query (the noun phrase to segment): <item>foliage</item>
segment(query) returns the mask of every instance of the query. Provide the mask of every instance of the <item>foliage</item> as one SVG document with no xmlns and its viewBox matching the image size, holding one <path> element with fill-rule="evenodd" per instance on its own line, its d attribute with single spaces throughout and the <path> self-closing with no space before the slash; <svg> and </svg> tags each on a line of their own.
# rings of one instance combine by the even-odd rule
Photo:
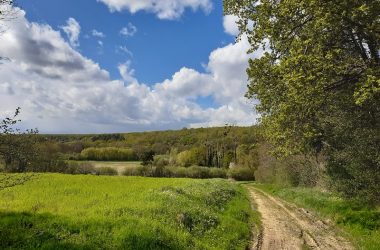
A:
<svg viewBox="0 0 380 250">
<path fill-rule="evenodd" d="M 118 175 L 118 171 L 111 167 L 98 167 L 100 168 L 96 168 L 96 174 L 99 175 L 105 175 L 114 176 Z"/>
<path fill-rule="evenodd" d="M 251 228 L 251 207 L 245 190 L 237 184 L 222 180 L 158 179 L 135 177 L 77 176 L 71 176 L 55 174 L 42 174 L 23 185 L 0 191 L 0 244 L 3 249 L 191 249 L 246 249 L 249 243 Z"/>
<path fill-rule="evenodd" d="M 134 161 L 138 160 L 137 156 L 133 150 L 131 149 L 125 148 L 105 147 L 103 148 L 88 148 L 84 149 L 81 153 L 81 159 L 84 160 L 109 161 Z"/>
<path fill-rule="evenodd" d="M 152 164 L 157 167 L 163 167 L 168 166 L 170 162 L 169 157 L 170 159 L 170 156 L 164 155 L 156 155 L 155 154 L 154 159 Z"/>
<path fill-rule="evenodd" d="M 259 159 L 257 147 L 258 145 L 256 144 L 252 145 L 242 144 L 238 146 L 237 151 L 237 165 L 241 167 L 251 168 L 253 169 L 257 169 L 259 163 L 258 160 Z"/>
<path fill-rule="evenodd" d="M 270 185 L 254 185 L 257 187 L 265 191 L 280 197 L 288 201 L 315 212 L 324 218 L 332 220 L 341 228 L 351 235 L 352 240 L 356 245 L 358 249 L 373 250 L 377 250 L 380 245 L 380 212 L 379 208 L 373 207 L 369 207 L 362 202 L 345 200 L 335 194 L 319 191 L 317 189 L 305 188 L 287 188 Z"/>
<path fill-rule="evenodd" d="M 46 138 L 50 141 L 58 144 L 60 148 L 60 152 L 68 159 L 79 159 L 76 154 L 86 148 L 104 148 L 108 147 L 125 148 L 131 148 L 137 155 L 140 161 L 144 152 L 152 150 L 155 155 L 164 155 L 173 154 L 170 158 L 170 165 L 176 165 L 176 155 L 181 152 L 188 150 L 194 150 L 199 152 L 192 152 L 199 155 L 198 163 L 194 163 L 195 165 L 212 166 L 216 166 L 222 156 L 231 153 L 235 155 L 235 149 L 238 145 L 243 144 L 250 145 L 258 142 L 259 138 L 258 127 L 235 127 L 228 129 L 224 127 L 212 128 L 186 129 L 175 131 L 164 131 L 135 133 L 119 134 L 117 137 L 123 136 L 125 139 L 118 138 L 110 139 L 115 135 L 46 135 Z"/>
<path fill-rule="evenodd" d="M 286 157 L 278 158 L 275 157 L 271 154 L 272 148 L 268 143 L 262 143 L 256 147 L 257 153 L 257 159 L 258 165 L 255 171 L 255 177 L 258 182 L 263 183 L 272 183 L 281 186 L 295 186 L 310 187 L 321 186 L 326 187 L 325 179 L 325 171 L 323 165 L 314 158 L 307 155 L 291 155 Z"/>
<path fill-rule="evenodd" d="M 38 129 L 27 130 L 24 132 L 17 128 L 17 124 L 21 121 L 17 118 L 20 113 L 20 108 L 17 108 L 15 114 L 11 117 L 7 117 L 0 122 L 0 158 L 2 158 L 5 164 L 5 170 L 15 172 L 26 172 L 32 163 L 32 162 L 38 155 L 37 146 L 36 148 L 37 141 L 37 137 Z"/>
<path fill-rule="evenodd" d="M 100 140 L 107 141 L 121 141 L 125 140 L 124 136 L 121 134 L 98 134 L 100 135 L 96 135 L 91 138 L 93 142 L 94 141 L 98 141 Z"/>
<path fill-rule="evenodd" d="M 225 169 L 221 169 L 195 166 L 189 167 L 157 166 L 156 167 L 152 166 L 141 166 L 134 168 L 126 168 L 122 175 L 129 176 L 133 176 L 156 177 L 179 178 L 209 179 L 214 178 L 227 178 L 227 172 Z"/>
<path fill-rule="evenodd" d="M 94 166 L 90 163 L 84 163 L 70 162 L 68 163 L 63 163 L 63 168 L 59 169 L 62 171 L 58 171 L 59 173 L 63 173 L 75 175 L 78 174 L 83 175 L 92 174 L 96 174 L 97 172 Z"/>
<path fill-rule="evenodd" d="M 255 177 L 254 170 L 250 168 L 240 167 L 236 168 L 234 168 L 229 170 L 228 173 L 228 177 L 238 181 L 254 181 L 255 179 Z"/>
<path fill-rule="evenodd" d="M 143 161 L 142 162 L 142 165 L 148 165 L 152 163 L 154 159 L 155 152 L 152 150 L 145 150 L 141 152 L 140 152 L 139 156 L 139 160 Z"/>
<path fill-rule="evenodd" d="M 178 153 L 176 160 L 176 163 L 181 166 L 184 167 L 188 167 L 192 165 L 194 161 L 198 160 L 194 157 L 193 156 L 189 150 L 188 150 Z"/>
<path fill-rule="evenodd" d="M 331 1 L 313 0 L 297 0 L 283 1 L 265 0 L 261 1 L 255 0 L 242 1 L 236 0 L 224 0 L 226 13 L 237 15 L 240 19 L 239 23 L 241 32 L 248 37 L 252 51 L 262 48 L 266 51 L 261 58 L 250 59 L 248 73 L 250 81 L 247 97 L 260 99 L 260 103 L 256 108 L 261 114 L 266 136 L 276 147 L 276 153 L 283 156 L 294 154 L 322 154 L 326 156 L 328 173 L 339 190 L 350 196 L 358 196 L 367 195 L 369 200 L 380 202 L 379 188 L 380 178 L 379 172 L 380 146 L 380 23 L 380 1 L 354 0 Z"/>
</svg>

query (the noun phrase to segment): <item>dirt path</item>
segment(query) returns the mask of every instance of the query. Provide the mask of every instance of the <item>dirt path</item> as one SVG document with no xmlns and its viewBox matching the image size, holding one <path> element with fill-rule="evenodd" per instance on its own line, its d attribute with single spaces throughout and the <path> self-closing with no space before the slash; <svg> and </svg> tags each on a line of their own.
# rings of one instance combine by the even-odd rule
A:
<svg viewBox="0 0 380 250">
<path fill-rule="evenodd" d="M 298 208 L 295 206 L 281 200 L 273 197 L 253 187 L 249 187 L 250 193 L 252 198 L 257 205 L 259 211 L 262 217 L 262 229 L 258 240 L 251 250 L 268 250 L 287 249 L 291 250 L 302 249 L 321 249 L 319 250 L 336 249 L 349 250 L 354 249 L 350 243 L 342 237 L 337 235 L 333 227 L 314 216 L 306 210 Z"/>
</svg>

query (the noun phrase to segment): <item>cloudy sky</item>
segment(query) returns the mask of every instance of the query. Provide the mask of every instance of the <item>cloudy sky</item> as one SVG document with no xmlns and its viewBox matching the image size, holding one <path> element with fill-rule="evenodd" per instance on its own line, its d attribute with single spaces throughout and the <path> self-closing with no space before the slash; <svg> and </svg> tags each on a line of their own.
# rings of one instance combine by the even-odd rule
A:
<svg viewBox="0 0 380 250">
<path fill-rule="evenodd" d="M 13 20 L 0 21 L 2 33 L 0 37 L 0 56 L 10 58 L 0 64 L 0 111 L 1 117 L 11 114 L 19 105 L 22 109 L 23 126 L 31 128 L 37 127 L 42 133 L 100 133 L 174 129 L 223 125 L 227 123 L 239 125 L 252 125 L 256 119 L 252 102 L 244 98 L 247 82 L 246 70 L 248 58 L 259 56 L 259 54 L 247 55 L 248 45 L 246 38 L 235 44 L 237 29 L 234 17 L 223 17 L 222 1 L 200 0 L 43 0 L 36 1 L 18 0 L 19 9 L 15 9 Z"/>
</svg>

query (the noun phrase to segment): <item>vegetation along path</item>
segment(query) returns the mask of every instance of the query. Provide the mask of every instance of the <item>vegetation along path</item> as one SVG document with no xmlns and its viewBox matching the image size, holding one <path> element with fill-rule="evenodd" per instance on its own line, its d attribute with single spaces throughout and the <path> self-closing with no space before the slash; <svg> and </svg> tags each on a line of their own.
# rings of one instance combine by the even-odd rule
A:
<svg viewBox="0 0 380 250">
<path fill-rule="evenodd" d="M 268 250 L 271 249 L 332 249 L 354 249 L 348 241 L 336 234 L 334 227 L 313 215 L 309 212 L 305 210 L 278 199 L 253 187 L 249 187 L 250 194 L 257 206 L 262 218 L 262 225 L 260 234 L 257 241 L 253 246 L 252 249 Z"/>
</svg>

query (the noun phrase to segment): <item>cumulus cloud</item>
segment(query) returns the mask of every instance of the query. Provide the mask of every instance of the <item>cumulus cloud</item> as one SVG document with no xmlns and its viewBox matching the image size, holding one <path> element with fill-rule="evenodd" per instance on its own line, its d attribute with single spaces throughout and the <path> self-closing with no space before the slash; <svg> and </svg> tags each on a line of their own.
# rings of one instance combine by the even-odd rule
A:
<svg viewBox="0 0 380 250">
<path fill-rule="evenodd" d="M 180 128 L 186 126 L 196 127 L 232 123 L 240 125 L 249 125 L 255 121 L 255 116 L 251 109 L 251 105 L 243 97 L 246 90 L 247 78 L 245 72 L 249 56 L 245 53 L 249 46 L 247 39 L 243 39 L 238 43 L 217 49 L 210 54 L 206 72 L 201 73 L 193 69 L 182 68 L 168 79 L 150 86 L 139 82 L 135 77 L 135 73 L 130 61 L 120 64 L 118 68 L 122 79 L 112 81 L 108 72 L 102 69 L 98 64 L 82 55 L 70 46 L 63 38 L 60 33 L 48 25 L 29 22 L 25 17 L 25 13 L 21 11 L 20 17 L 8 23 L 9 29 L 1 37 L 0 55 L 12 59 L 0 66 L 0 114 L 10 113 L 18 106 L 23 108 L 23 119 L 26 123 L 26 127 L 37 127 L 44 133 L 114 132 Z M 198 97 L 212 97 L 216 103 L 215 108 L 202 108 L 197 102 Z"/>
<path fill-rule="evenodd" d="M 130 60 L 129 60 L 126 62 L 118 65 L 119 72 L 123 79 L 127 84 L 130 83 L 137 83 L 137 80 L 134 75 L 135 75 L 135 70 L 131 68 L 131 64 L 132 64 Z"/>
<path fill-rule="evenodd" d="M 79 37 L 81 29 L 80 25 L 75 19 L 71 17 L 66 22 L 66 26 L 61 26 L 62 30 L 65 32 L 69 39 L 70 44 L 74 47 L 78 47 L 79 45 Z"/>
<path fill-rule="evenodd" d="M 127 10 L 131 13 L 135 13 L 141 11 L 145 11 L 155 13 L 159 19 L 168 19 L 170 20 L 179 18 L 184 12 L 187 7 L 195 11 L 201 8 L 204 12 L 209 13 L 212 8 L 212 0 L 145 0 L 141 1 L 131 0 L 98 0 L 96 1 L 101 2 L 107 5 L 111 11 L 118 11 Z"/>
<path fill-rule="evenodd" d="M 223 17 L 223 21 L 224 31 L 228 34 L 235 36 L 239 35 L 239 28 L 236 22 L 238 21 L 238 17 L 233 15 L 226 15 Z"/>
<path fill-rule="evenodd" d="M 128 23 L 128 25 L 124 27 L 120 30 L 120 34 L 126 37 L 133 37 L 137 32 L 137 27 L 132 24 L 133 23 Z"/>
</svg>

